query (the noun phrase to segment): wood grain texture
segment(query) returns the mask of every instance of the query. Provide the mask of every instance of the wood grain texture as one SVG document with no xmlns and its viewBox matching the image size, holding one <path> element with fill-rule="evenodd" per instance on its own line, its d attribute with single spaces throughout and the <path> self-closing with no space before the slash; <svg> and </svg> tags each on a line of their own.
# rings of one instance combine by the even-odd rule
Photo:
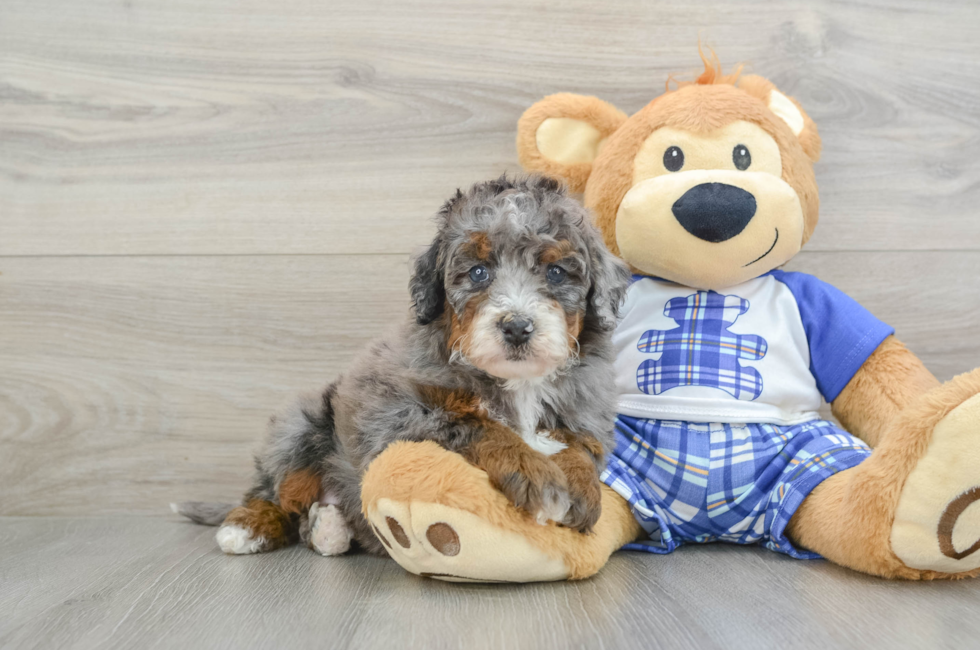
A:
<svg viewBox="0 0 980 650">
<path fill-rule="evenodd" d="M 408 312 L 406 256 L 345 256 L 0 258 L 0 332 L 0 446 L 9 452 L 0 455 L 0 515 L 162 514 L 172 500 L 203 499 L 237 501 L 251 478 L 250 454 L 263 434 L 266 420 L 276 407 L 299 391 L 323 386 L 343 370 L 359 349 Z M 969 335 L 980 321 L 980 252 L 848 253 L 802 253 L 789 267 L 817 275 L 846 291 L 888 323 L 942 380 L 972 369 L 980 359 L 980 339 Z"/>
<path fill-rule="evenodd" d="M 441 583 L 406 574 L 394 562 L 359 555 L 326 559 L 298 546 L 260 556 L 232 557 L 222 555 L 213 541 L 214 529 L 176 521 L 119 517 L 106 519 L 0 518 L 0 646 L 7 648 L 331 648 L 519 649 L 612 648 L 653 650 L 682 648 L 752 650 L 760 648 L 972 648 L 980 631 L 980 581 L 916 584 L 889 582 L 857 574 L 822 561 L 797 561 L 760 549 L 717 545 L 683 548 L 668 558 L 642 553 L 617 553 L 599 575 L 585 582 L 523 585 L 466 585 Z"/>
<path fill-rule="evenodd" d="M 700 66 L 695 47 L 700 34 L 730 66 L 742 60 L 800 100 L 824 133 L 825 155 L 818 167 L 824 215 L 809 250 L 976 250 L 980 243 L 980 155 L 980 6 L 972 0 L 903 0 L 776 2 L 619 2 L 519 0 L 387 2 L 301 0 L 284 5 L 253 0 L 86 0 L 6 0 L 0 24 L 0 252 L 5 255 L 116 254 L 404 253 L 428 235 L 427 220 L 452 188 L 516 168 L 513 142 L 516 119 L 537 97 L 563 90 L 599 95 L 632 112 L 661 91 L 669 73 L 692 74 Z"/>
<path fill-rule="evenodd" d="M 794 561 L 762 550 L 714 546 L 682 550 L 669 557 L 620 553 L 594 580 L 570 584 L 514 586 L 448 585 L 409 576 L 391 562 L 360 556 L 327 560 L 298 547 L 264 556 L 229 558 L 216 551 L 212 530 L 169 519 L 168 501 L 186 499 L 237 500 L 249 482 L 252 450 L 272 409 L 300 390 L 318 387 L 343 370 L 360 347 L 406 313 L 407 255 L 432 237 L 430 217 L 454 188 L 516 169 L 515 120 L 535 100 L 557 90 L 595 94 L 632 113 L 660 92 L 669 73 L 695 74 L 699 35 L 730 65 L 741 61 L 799 99 L 821 128 L 825 155 L 817 167 L 823 214 L 815 236 L 789 268 L 814 273 L 849 293 L 888 322 L 942 380 L 980 365 L 980 29 L 980 5 L 973 0 L 658 1 L 608 0 L 353 1 L 169 0 L 3 0 L 0 23 L 0 515 L 52 515 L 0 518 L 0 648 L 374 647 L 399 648 L 965 648 L 977 645 L 980 583 L 898 584 L 867 578 L 826 563 Z"/>
<path fill-rule="evenodd" d="M 980 45 L 976 40 L 980 9 L 974 2 L 684 2 L 444 2 L 299 2 L 275 6 L 256 1 L 8 0 L 0 24 L 0 340 L 0 514 L 157 514 L 174 498 L 236 499 L 249 478 L 249 454 L 274 406 L 300 389 L 317 387 L 342 370 L 358 348 L 406 311 L 407 255 L 432 235 L 428 218 L 455 186 L 515 169 L 514 124 L 522 110 L 541 95 L 560 90 L 594 93 L 634 112 L 659 91 L 669 72 L 694 73 L 699 33 L 730 63 L 744 61 L 801 100 L 823 130 L 826 154 L 818 167 L 823 203 L 823 220 L 806 252 L 791 263 L 848 291 L 881 317 L 944 379 L 980 364 L 976 327 L 980 314 L 980 155 Z"/>
<path fill-rule="evenodd" d="M 0 291 L 6 307 L 0 313 L 0 367 L 0 444 L 13 452 L 0 455 L 0 482 L 7 498 L 0 500 L 2 514 L 161 513 L 169 501 L 208 495 L 220 500 L 237 501 L 251 478 L 250 453 L 263 435 L 266 421 L 277 406 L 300 390 L 321 388 L 343 370 L 359 349 L 408 312 L 406 257 L 402 256 L 16 258 L 0 261 Z"/>
</svg>

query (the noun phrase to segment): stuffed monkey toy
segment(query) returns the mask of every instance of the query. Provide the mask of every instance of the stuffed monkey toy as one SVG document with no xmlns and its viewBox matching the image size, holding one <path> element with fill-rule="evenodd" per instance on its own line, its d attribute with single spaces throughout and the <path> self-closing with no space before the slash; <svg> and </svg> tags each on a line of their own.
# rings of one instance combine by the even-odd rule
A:
<svg viewBox="0 0 980 650">
<path fill-rule="evenodd" d="M 756 543 L 796 558 L 822 557 L 855 570 L 887 578 L 924 579 L 972 577 L 980 573 L 980 371 L 973 370 L 941 385 L 891 329 L 842 292 L 812 276 L 778 269 L 799 252 L 817 227 L 819 200 L 813 167 L 822 146 L 815 125 L 797 102 L 760 76 L 723 75 L 717 60 L 707 61 L 697 81 L 677 84 L 631 117 L 595 97 L 556 93 L 532 105 L 519 120 L 517 144 L 522 166 L 558 178 L 583 195 L 610 250 L 629 264 L 634 275 L 614 338 L 619 399 L 615 449 L 603 474 L 603 512 L 591 535 L 533 522 L 490 486 L 486 474 L 432 443 L 397 443 L 377 458 L 363 477 L 363 510 L 377 528 L 399 521 L 409 543 L 391 549 L 391 556 L 410 572 L 449 580 L 528 581 L 586 578 L 600 569 L 612 552 L 623 547 L 667 554 L 683 544 L 711 542 Z M 840 426 L 817 416 L 822 400 L 829 402 Z"/>
</svg>

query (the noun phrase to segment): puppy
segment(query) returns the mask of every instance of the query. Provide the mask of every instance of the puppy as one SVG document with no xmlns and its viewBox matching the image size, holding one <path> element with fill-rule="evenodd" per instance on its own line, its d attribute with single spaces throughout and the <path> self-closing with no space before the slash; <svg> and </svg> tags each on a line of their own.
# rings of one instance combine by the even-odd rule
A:
<svg viewBox="0 0 980 650">
<path fill-rule="evenodd" d="M 610 338 L 629 280 L 629 270 L 606 250 L 586 211 L 555 181 L 541 177 L 513 180 L 502 177 L 458 193 L 437 213 L 438 232 L 429 249 L 417 259 L 409 287 L 415 304 L 408 321 L 364 350 L 347 373 L 319 394 L 303 397 L 271 419 L 266 446 L 256 459 L 257 475 L 240 508 L 188 501 L 173 508 L 199 523 L 222 524 L 215 538 L 225 553 L 240 554 L 270 551 L 301 539 L 326 556 L 346 552 L 352 542 L 380 556 L 386 551 L 362 513 L 359 482 L 369 463 L 394 440 L 433 440 L 485 470 L 494 486 L 543 525 L 549 520 L 588 533 L 601 514 L 599 473 L 612 440 L 614 401 Z"/>
</svg>

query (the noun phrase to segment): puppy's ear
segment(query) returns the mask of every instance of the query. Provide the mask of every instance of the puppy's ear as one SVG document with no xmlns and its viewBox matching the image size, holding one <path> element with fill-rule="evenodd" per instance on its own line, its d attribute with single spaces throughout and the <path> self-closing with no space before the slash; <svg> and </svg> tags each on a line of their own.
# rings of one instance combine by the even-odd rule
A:
<svg viewBox="0 0 980 650">
<path fill-rule="evenodd" d="M 589 289 L 586 318 L 594 320 L 602 331 L 612 331 L 616 327 L 620 308 L 630 283 L 631 274 L 626 264 L 608 251 L 598 231 L 589 224 L 588 240 L 590 289 Z"/>
<path fill-rule="evenodd" d="M 612 105 L 597 98 L 567 93 L 561 93 L 546 97 L 528 108 L 518 122 L 517 149 L 520 162 L 526 171 L 545 174 L 563 180 L 573 192 L 582 192 L 591 173 L 592 164 L 605 140 L 626 121 L 627 116 Z"/>
<path fill-rule="evenodd" d="M 441 257 L 442 242 L 440 237 L 436 237 L 428 249 L 416 259 L 414 272 L 409 283 L 410 292 L 414 303 L 414 308 L 417 322 L 421 325 L 426 325 L 434 321 L 443 313 L 445 300 L 444 272 Z"/>
</svg>

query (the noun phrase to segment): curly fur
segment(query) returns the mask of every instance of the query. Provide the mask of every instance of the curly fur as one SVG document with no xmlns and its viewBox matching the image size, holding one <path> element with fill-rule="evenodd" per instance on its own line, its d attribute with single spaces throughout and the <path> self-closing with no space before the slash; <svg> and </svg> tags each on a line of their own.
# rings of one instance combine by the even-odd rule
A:
<svg viewBox="0 0 980 650">
<path fill-rule="evenodd" d="M 271 418 L 266 446 L 256 459 L 257 477 L 243 502 L 259 499 L 275 504 L 305 540 L 310 534 L 305 514 L 315 500 L 338 507 L 351 530 L 354 541 L 369 552 L 386 553 L 361 512 L 360 480 L 371 461 L 393 442 L 432 440 L 448 450 L 464 452 L 482 439 L 489 421 L 521 433 L 558 430 L 597 441 L 596 465 L 611 444 L 613 423 L 612 364 L 609 338 L 630 277 L 625 266 L 607 252 L 585 209 L 568 197 L 560 183 L 540 176 L 514 180 L 503 177 L 455 194 L 437 214 L 438 235 L 425 252 L 416 259 L 410 285 L 413 308 L 405 322 L 365 349 L 346 373 L 320 393 L 301 397 Z M 489 374 L 476 351 L 502 347 L 485 314 L 500 318 L 507 309 L 544 314 L 555 312 L 561 316 L 538 324 L 527 346 L 507 352 L 507 361 L 519 368 L 543 354 L 562 353 L 540 378 L 507 379 Z M 468 271 L 484 259 L 494 279 L 485 290 L 474 287 Z M 568 280 L 549 284 L 544 270 L 559 257 Z M 213 521 L 214 516 L 195 516 L 194 508 L 185 503 L 182 513 L 199 521 Z M 320 480 L 316 495 L 309 489 L 312 476 Z M 461 335 L 470 340 L 469 347 L 456 342 Z M 549 341 L 538 351 L 535 341 Z"/>
</svg>

